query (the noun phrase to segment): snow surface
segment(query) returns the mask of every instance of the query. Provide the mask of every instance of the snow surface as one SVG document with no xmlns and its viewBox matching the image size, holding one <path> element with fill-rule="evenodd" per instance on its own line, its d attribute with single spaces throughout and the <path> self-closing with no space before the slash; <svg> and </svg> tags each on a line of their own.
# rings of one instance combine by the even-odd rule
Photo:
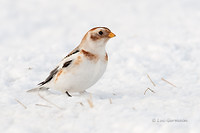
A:
<svg viewBox="0 0 200 133">
<path fill-rule="evenodd" d="M 154 133 L 198 133 L 200 130 L 200 97 L 200 0 L 108 0 L 102 0 L 98 1 L 90 0 L 75 0 L 71 1 L 67 0 L 0 0 L 0 7 L 0 100 L 0 133 L 44 133 L 48 132 L 69 133 L 139 133 L 143 132 Z M 107 45 L 107 49 L 109 56 L 109 63 L 106 72 L 101 80 L 87 91 L 93 95 L 91 101 L 95 107 L 91 108 L 88 102 L 89 96 L 84 96 L 76 95 L 70 98 L 63 94 L 55 92 L 39 92 L 44 97 L 50 102 L 47 102 L 36 93 L 26 93 L 27 90 L 35 87 L 38 83 L 46 78 L 50 72 L 65 55 L 78 45 L 85 33 L 90 29 L 97 26 L 105 26 L 111 29 L 117 36 L 109 41 Z M 176 86 L 175 87 L 164 81 L 160 78 L 163 78 Z M 147 75 L 147 73 L 156 85 L 154 87 Z M 147 88 L 153 89 L 154 93 L 149 90 L 144 93 Z M 22 105 L 26 105 L 26 110 Z M 47 105 L 47 107 L 37 105 Z"/>
</svg>

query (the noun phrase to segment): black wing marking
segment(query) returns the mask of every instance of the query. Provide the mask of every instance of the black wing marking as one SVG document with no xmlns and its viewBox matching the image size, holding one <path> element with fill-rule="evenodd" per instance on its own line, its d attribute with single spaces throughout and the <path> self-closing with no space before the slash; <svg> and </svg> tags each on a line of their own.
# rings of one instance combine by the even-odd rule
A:
<svg viewBox="0 0 200 133">
<path fill-rule="evenodd" d="M 69 61 L 68 61 L 64 63 L 62 68 L 67 67 L 71 64 L 72 60 L 71 60 Z"/>
<path fill-rule="evenodd" d="M 50 74 L 46 79 L 46 80 L 38 84 L 39 85 L 43 85 L 47 83 L 57 74 L 58 70 L 59 67 L 56 67 L 55 69 L 50 72 Z"/>
<path fill-rule="evenodd" d="M 42 85 L 41 86 L 47 83 L 57 74 L 59 66 L 57 67 L 53 70 L 49 73 L 51 74 L 46 78 L 46 80 L 38 84 L 38 85 Z M 78 47 L 76 48 L 64 58 L 64 59 L 74 54 L 79 52 L 80 51 Z M 72 60 L 71 60 L 69 61 L 68 61 L 64 63 L 62 68 L 67 67 L 71 64 Z"/>
<path fill-rule="evenodd" d="M 49 82 L 49 80 L 50 82 L 52 78 L 57 74 L 58 70 L 59 67 L 56 67 L 55 69 L 50 72 L 50 74 L 46 79 L 46 80 L 38 84 L 39 85 L 43 85 Z M 71 63 L 73 60 L 71 60 L 66 62 L 65 62 L 62 67 L 63 68 L 68 67 Z"/>
<path fill-rule="evenodd" d="M 74 54 L 79 52 L 81 50 L 77 49 L 75 49 L 64 58 L 66 58 Z"/>
</svg>

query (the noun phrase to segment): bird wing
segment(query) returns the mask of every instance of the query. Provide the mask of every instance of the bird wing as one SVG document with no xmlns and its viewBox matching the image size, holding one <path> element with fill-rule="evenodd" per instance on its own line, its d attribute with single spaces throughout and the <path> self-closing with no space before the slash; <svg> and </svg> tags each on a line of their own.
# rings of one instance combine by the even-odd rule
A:
<svg viewBox="0 0 200 133">
<path fill-rule="evenodd" d="M 37 85 L 40 85 L 41 86 L 49 82 L 57 73 L 59 69 L 58 70 L 59 67 L 58 66 L 53 70 L 51 71 L 49 75 L 45 80 L 45 81 L 42 82 Z"/>
<path fill-rule="evenodd" d="M 79 52 L 80 50 L 79 46 L 77 47 L 67 55 L 64 59 L 70 56 Z"/>
<path fill-rule="evenodd" d="M 42 82 L 37 85 L 40 85 L 41 86 L 47 83 L 52 80 L 55 75 L 59 72 L 59 70 L 63 68 L 68 68 L 66 67 L 70 66 L 74 59 L 76 59 L 77 55 L 78 54 L 80 50 L 79 51 L 79 47 L 76 48 L 71 52 L 60 62 L 56 68 L 52 70 L 47 78 Z"/>
</svg>

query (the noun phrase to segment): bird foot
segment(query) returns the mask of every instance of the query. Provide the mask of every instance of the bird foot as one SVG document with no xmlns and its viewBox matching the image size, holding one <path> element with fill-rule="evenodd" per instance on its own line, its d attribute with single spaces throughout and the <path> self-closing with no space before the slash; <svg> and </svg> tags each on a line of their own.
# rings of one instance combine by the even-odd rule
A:
<svg viewBox="0 0 200 133">
<path fill-rule="evenodd" d="M 67 92 L 69 91 L 64 92 L 70 97 L 73 97 Z"/>
<path fill-rule="evenodd" d="M 78 93 L 80 93 L 80 95 L 86 96 L 90 96 L 92 94 L 86 91 L 83 91 Z"/>
</svg>

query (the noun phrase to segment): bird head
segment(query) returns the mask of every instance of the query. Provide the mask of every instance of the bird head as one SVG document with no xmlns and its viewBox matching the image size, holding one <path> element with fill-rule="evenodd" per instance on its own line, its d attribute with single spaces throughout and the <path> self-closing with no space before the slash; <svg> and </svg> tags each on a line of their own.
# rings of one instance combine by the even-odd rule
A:
<svg viewBox="0 0 200 133">
<path fill-rule="evenodd" d="M 108 28 L 104 27 L 97 27 L 93 28 L 87 32 L 82 40 L 81 44 L 84 49 L 90 51 L 90 52 L 100 50 L 105 50 L 105 46 L 108 40 L 111 38 L 115 37 L 116 35 L 109 30 Z"/>
</svg>

